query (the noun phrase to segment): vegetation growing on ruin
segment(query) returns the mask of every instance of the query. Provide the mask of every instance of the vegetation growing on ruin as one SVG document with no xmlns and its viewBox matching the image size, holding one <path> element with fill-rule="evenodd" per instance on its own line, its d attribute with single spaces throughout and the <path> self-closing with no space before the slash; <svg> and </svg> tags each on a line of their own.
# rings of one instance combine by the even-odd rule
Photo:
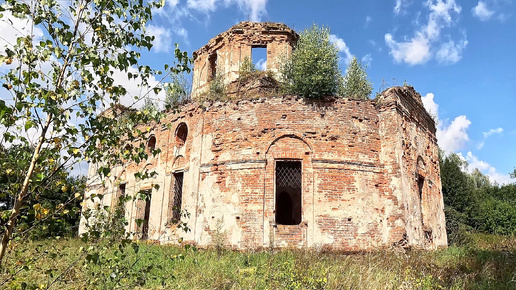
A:
<svg viewBox="0 0 516 290">
<path fill-rule="evenodd" d="M 360 99 L 364 100 L 369 99 L 373 88 L 371 83 L 367 77 L 366 68 L 358 61 L 356 57 L 353 57 L 347 68 L 346 74 L 343 78 L 341 83 L 338 89 L 338 95 L 344 97 L 352 99 Z"/>
<path fill-rule="evenodd" d="M 311 27 L 301 32 L 298 42 L 295 46 L 291 56 L 283 63 L 282 72 L 283 82 L 285 86 L 286 93 L 299 95 L 308 98 L 320 98 L 328 96 L 334 96 L 337 92 L 341 76 L 341 72 L 338 65 L 339 56 L 336 46 L 330 42 L 330 29 L 313 24 Z"/>
<path fill-rule="evenodd" d="M 222 73 L 217 73 L 210 82 L 209 89 L 208 93 L 206 97 L 207 100 L 225 100 L 227 99 L 226 94 L 226 86 L 224 81 L 224 77 Z"/>
</svg>

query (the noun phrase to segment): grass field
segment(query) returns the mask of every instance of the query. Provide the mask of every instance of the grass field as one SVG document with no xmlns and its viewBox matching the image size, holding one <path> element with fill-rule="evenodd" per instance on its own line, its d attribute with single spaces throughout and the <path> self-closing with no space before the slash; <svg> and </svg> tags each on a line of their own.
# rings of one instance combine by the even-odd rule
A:
<svg viewBox="0 0 516 290">
<path fill-rule="evenodd" d="M 117 248 L 103 244 L 86 244 L 78 239 L 62 239 L 38 241 L 18 241 L 12 245 L 1 273 L 1 289 L 45 289 L 49 286 L 53 289 L 111 289 L 115 288 L 164 289 L 516 289 L 516 238 L 490 235 L 473 235 L 475 246 L 461 247 L 452 247 L 435 251 L 411 251 L 405 252 L 387 249 L 350 255 L 291 249 L 255 252 L 239 252 L 220 249 L 198 250 L 192 247 L 162 246 L 140 243 L 137 251 L 130 246 Z"/>
</svg>

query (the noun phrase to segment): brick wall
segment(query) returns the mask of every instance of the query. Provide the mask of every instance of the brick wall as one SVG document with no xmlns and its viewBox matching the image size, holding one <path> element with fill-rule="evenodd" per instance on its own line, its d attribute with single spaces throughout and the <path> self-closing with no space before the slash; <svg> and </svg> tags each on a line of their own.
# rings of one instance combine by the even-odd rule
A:
<svg viewBox="0 0 516 290">
<path fill-rule="evenodd" d="M 293 96 L 226 102 L 191 103 L 182 108 L 179 114 L 170 113 L 162 123 L 151 126 L 162 153 L 139 165 L 129 164 L 113 169 L 111 178 L 101 187 L 99 181 L 92 190 L 107 194 L 102 202 L 111 202 L 110 195 L 114 195 L 121 181 L 126 183 L 126 193 L 133 194 L 154 184 L 160 184 L 160 190 L 152 189 L 149 238 L 167 242 L 174 241 L 181 236 L 190 242 L 203 246 L 212 245 L 218 240 L 233 248 L 250 248 L 274 246 L 328 247 L 342 250 L 353 251 L 392 245 L 404 240 L 411 245 L 428 249 L 446 245 L 446 239 L 435 130 L 435 125 L 422 106 L 419 95 L 409 87 L 388 89 L 377 101 L 361 101 L 341 99 L 312 102 Z M 299 161 L 302 169 L 301 182 L 301 223 L 293 225 L 278 225 L 275 219 L 276 201 L 275 170 L 277 161 Z M 175 228 L 166 226 L 172 212 L 169 208 L 173 198 L 173 172 L 184 172 L 184 181 L 182 206 L 191 216 L 185 220 L 192 231 L 186 233 L 178 232 Z M 156 178 L 143 181 L 134 180 L 133 172 L 146 166 L 159 172 Z M 185 143 L 176 141 L 176 128 L 183 123 L 189 128 Z M 133 221 L 138 212 L 136 203 L 128 203 L 126 211 L 127 218 Z M 424 177 L 421 196 L 417 181 L 418 176 Z M 90 181 L 95 179 L 93 168 L 90 172 Z"/>
</svg>

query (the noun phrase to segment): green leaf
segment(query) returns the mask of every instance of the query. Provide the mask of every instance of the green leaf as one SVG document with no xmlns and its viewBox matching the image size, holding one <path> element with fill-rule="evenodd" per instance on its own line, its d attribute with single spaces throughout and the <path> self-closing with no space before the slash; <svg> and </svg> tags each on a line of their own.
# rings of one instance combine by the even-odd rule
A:
<svg viewBox="0 0 516 290">
<path fill-rule="evenodd" d="M 30 120 L 27 120 L 25 124 L 25 131 L 29 130 L 31 128 L 36 124 Z"/>
</svg>

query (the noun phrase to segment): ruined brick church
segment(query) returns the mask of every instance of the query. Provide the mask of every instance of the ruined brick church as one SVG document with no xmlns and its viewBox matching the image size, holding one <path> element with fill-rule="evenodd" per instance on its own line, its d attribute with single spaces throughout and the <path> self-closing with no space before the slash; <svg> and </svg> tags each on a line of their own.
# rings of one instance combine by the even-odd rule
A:
<svg viewBox="0 0 516 290">
<path fill-rule="evenodd" d="M 125 214 L 129 224 L 126 230 L 136 233 L 135 237 L 158 240 L 162 243 L 176 242 L 180 236 L 187 242 L 203 246 L 214 245 L 217 239 L 229 247 L 238 249 L 268 247 L 318 247 L 349 251 L 356 251 L 395 245 L 405 245 L 429 249 L 447 245 L 443 200 L 440 176 L 435 122 L 423 107 L 420 95 L 411 87 L 394 87 L 386 90 L 374 100 L 354 100 L 343 98 L 309 101 L 300 97 L 273 95 L 249 98 L 230 98 L 226 101 L 201 101 L 215 75 L 220 73 L 229 89 L 238 79 L 241 65 L 246 57 L 252 59 L 254 48 L 266 48 L 267 70 L 271 75 L 278 75 L 281 58 L 291 53 L 299 36 L 284 24 L 243 22 L 216 36 L 195 53 L 192 93 L 193 101 L 181 107 L 179 112 L 170 112 L 162 122 L 154 126 L 145 146 L 161 149 L 161 153 L 140 164 L 125 164 L 112 169 L 110 178 L 102 182 L 96 174 L 96 164 L 90 164 L 88 197 L 92 194 L 104 194 L 101 204 L 112 206 L 121 194 L 132 196 L 139 192 L 147 192 L 147 200 L 134 199 L 125 205 Z M 138 181 L 133 174 L 142 169 L 156 170 L 157 177 Z M 187 223 L 191 231 L 184 233 L 169 222 L 178 218 Z M 181 216 L 179 210 L 188 212 L 189 216 Z M 240 93 L 228 90 L 229 97 Z M 135 219 L 143 219 L 143 224 L 138 225 Z M 260 82 L 251 89 L 260 90 Z M 82 223 L 80 232 L 86 231 Z"/>
</svg>

